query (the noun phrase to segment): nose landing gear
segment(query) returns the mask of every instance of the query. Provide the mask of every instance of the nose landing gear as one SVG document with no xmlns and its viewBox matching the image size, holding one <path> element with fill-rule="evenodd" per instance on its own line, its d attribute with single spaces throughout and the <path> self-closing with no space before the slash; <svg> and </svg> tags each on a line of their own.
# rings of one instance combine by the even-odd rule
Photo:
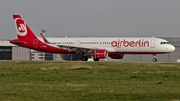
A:
<svg viewBox="0 0 180 101">
<path fill-rule="evenodd" d="M 157 59 L 155 58 L 153 58 L 153 62 L 157 62 Z"/>
<path fill-rule="evenodd" d="M 156 56 L 157 55 L 153 54 L 153 62 L 157 62 Z"/>
</svg>

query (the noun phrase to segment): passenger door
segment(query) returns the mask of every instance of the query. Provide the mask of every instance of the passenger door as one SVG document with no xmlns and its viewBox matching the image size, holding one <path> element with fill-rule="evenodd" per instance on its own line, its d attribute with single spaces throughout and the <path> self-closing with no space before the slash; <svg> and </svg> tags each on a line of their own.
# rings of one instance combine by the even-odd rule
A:
<svg viewBox="0 0 180 101">
<path fill-rule="evenodd" d="M 156 40 L 155 39 L 151 39 L 151 43 L 150 46 L 151 48 L 155 48 L 155 42 Z"/>
</svg>

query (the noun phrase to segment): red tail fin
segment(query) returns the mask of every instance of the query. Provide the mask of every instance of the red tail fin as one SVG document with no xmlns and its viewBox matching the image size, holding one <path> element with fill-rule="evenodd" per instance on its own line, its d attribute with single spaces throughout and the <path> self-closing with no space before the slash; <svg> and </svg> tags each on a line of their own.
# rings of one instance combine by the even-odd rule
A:
<svg viewBox="0 0 180 101">
<path fill-rule="evenodd" d="M 18 39 L 33 39 L 31 40 L 36 39 L 37 39 L 37 38 L 33 32 L 31 30 L 26 23 L 21 17 L 20 15 L 16 14 L 13 15 L 13 20 L 14 18 L 16 28 Z"/>
</svg>

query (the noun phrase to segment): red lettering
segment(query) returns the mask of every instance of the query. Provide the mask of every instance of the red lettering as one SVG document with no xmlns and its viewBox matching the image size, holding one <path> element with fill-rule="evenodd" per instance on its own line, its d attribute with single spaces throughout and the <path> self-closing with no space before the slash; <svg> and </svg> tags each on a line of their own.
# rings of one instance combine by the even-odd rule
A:
<svg viewBox="0 0 180 101">
<path fill-rule="evenodd" d="M 135 42 L 134 41 L 130 41 L 130 46 L 132 47 L 136 46 L 134 44 Z"/>
<path fill-rule="evenodd" d="M 111 44 L 112 47 L 123 47 L 121 46 L 128 47 L 149 47 L 149 41 L 145 41 L 144 39 L 140 39 L 136 41 L 131 40 L 129 41 L 125 39 L 121 41 L 119 38 L 117 41 L 112 41 Z"/>
<path fill-rule="evenodd" d="M 122 40 L 120 43 L 121 47 L 123 43 L 123 42 Z"/>
<path fill-rule="evenodd" d="M 121 47 L 121 43 L 119 38 L 118 43 L 118 47 Z"/>
<path fill-rule="evenodd" d="M 111 44 L 113 47 L 117 47 L 117 41 L 112 41 Z"/>
<path fill-rule="evenodd" d="M 141 39 L 139 39 L 139 47 L 141 47 Z"/>
<path fill-rule="evenodd" d="M 124 47 L 128 47 L 129 46 L 129 42 L 124 39 L 124 44 L 123 42 Z"/>
<path fill-rule="evenodd" d="M 144 43 L 144 47 L 149 47 L 149 41 L 145 41 Z"/>
</svg>

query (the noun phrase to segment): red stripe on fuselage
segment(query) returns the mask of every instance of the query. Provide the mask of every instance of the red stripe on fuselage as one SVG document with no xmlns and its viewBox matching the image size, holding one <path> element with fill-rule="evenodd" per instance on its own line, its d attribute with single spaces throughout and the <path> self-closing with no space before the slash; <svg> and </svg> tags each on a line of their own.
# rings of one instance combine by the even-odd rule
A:
<svg viewBox="0 0 180 101">
<path fill-rule="evenodd" d="M 108 52 L 109 56 L 111 54 L 117 53 L 118 54 L 161 54 L 170 53 L 168 52 Z"/>
</svg>

